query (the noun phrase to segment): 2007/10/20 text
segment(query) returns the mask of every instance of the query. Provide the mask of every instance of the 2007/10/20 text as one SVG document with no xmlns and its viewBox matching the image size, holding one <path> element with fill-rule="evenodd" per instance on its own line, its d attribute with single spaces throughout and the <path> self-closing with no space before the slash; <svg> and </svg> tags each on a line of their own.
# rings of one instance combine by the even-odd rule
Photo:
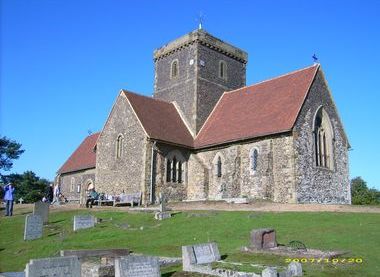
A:
<svg viewBox="0 0 380 277">
<path fill-rule="evenodd" d="M 293 262 L 310 263 L 330 263 L 334 264 L 343 263 L 355 263 L 359 264 L 363 263 L 363 259 L 361 258 L 335 258 L 331 259 L 327 258 L 286 258 L 285 261 L 287 263 Z"/>
</svg>

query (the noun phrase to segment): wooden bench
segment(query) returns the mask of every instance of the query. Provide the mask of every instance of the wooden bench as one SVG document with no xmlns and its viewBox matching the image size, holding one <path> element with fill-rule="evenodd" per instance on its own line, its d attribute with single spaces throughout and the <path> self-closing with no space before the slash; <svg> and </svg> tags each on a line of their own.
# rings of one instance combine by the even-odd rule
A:
<svg viewBox="0 0 380 277">
<path fill-rule="evenodd" d="M 118 202 L 114 202 L 114 206 L 116 206 L 126 204 L 130 204 L 131 207 L 133 207 L 136 203 L 138 207 L 139 205 L 140 207 L 142 198 L 142 194 L 141 192 L 137 192 L 137 193 L 126 194 L 120 197 L 120 199 Z"/>
<path fill-rule="evenodd" d="M 80 203 L 80 198 L 74 198 L 71 197 L 67 198 L 67 200 L 69 203 L 74 202 Z"/>
<path fill-rule="evenodd" d="M 97 206 L 102 206 L 102 204 L 107 204 L 111 203 L 113 207 L 114 205 L 115 207 L 115 200 L 108 200 L 106 199 L 102 200 L 98 199 L 100 200 L 95 200 L 94 203 L 95 204 L 99 205 Z"/>
</svg>

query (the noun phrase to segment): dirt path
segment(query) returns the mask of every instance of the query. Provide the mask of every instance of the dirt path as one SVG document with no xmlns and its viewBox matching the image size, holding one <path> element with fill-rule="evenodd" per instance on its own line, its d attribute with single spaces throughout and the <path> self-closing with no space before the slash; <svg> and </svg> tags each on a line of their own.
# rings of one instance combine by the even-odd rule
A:
<svg viewBox="0 0 380 277">
<path fill-rule="evenodd" d="M 180 211 L 201 210 L 237 211 L 248 211 L 271 212 L 341 212 L 364 213 L 380 213 L 380 206 L 367 206 L 345 205 L 310 204 L 285 204 L 266 202 L 259 202 L 247 204 L 230 204 L 223 201 L 203 201 L 201 202 L 181 202 L 169 203 L 167 206 L 172 210 Z M 136 207 L 132 208 L 128 207 L 99 206 L 95 206 L 91 209 L 95 211 L 104 210 L 127 211 L 157 211 L 159 206 L 143 207 Z M 50 207 L 50 212 L 66 210 L 86 210 L 86 208 L 82 208 L 75 204 L 67 204 L 63 205 Z M 15 214 L 22 214 L 31 212 L 33 208 L 33 204 L 25 204 L 19 205 L 15 205 Z"/>
<path fill-rule="evenodd" d="M 168 205 L 174 210 L 214 210 L 237 211 L 251 211 L 274 212 L 342 212 L 365 213 L 380 213 L 380 206 L 367 206 L 345 205 L 316 204 L 285 204 L 266 202 L 261 202 L 246 204 L 229 204 L 225 202 L 221 201 L 216 201 L 214 202 L 181 202 L 170 204 Z"/>
</svg>

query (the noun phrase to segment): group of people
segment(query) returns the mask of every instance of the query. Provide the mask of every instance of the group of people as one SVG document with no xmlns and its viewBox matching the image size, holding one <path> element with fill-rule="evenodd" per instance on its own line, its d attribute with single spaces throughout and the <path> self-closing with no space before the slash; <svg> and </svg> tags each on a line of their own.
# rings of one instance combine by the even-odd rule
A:
<svg viewBox="0 0 380 277">
<path fill-rule="evenodd" d="M 50 185 L 46 194 L 47 195 L 43 197 L 42 202 L 47 202 L 51 204 L 55 204 L 59 205 L 62 202 L 67 202 L 67 201 L 63 194 L 61 193 L 59 185 L 57 183 L 56 185 L 50 184 Z"/>
<path fill-rule="evenodd" d="M 15 190 L 15 185 L 9 182 L 3 189 L 2 193 L 5 204 L 5 216 L 13 216 L 13 210 Z M 66 202 L 66 199 L 61 192 L 58 184 L 54 185 L 50 184 L 47 191 L 46 196 L 43 197 L 42 201 L 47 202 L 51 204 L 59 204 L 63 198 Z M 96 192 L 94 188 L 90 188 L 88 192 L 86 203 L 86 208 L 92 208 L 95 201 L 99 199 L 99 193 Z"/>
</svg>

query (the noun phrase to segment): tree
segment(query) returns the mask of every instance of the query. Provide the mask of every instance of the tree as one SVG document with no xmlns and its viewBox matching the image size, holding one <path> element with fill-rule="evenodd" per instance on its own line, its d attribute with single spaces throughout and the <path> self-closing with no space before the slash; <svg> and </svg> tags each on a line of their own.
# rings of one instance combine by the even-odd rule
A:
<svg viewBox="0 0 380 277">
<path fill-rule="evenodd" d="M 351 180 L 351 188 L 352 200 L 352 204 L 363 205 L 368 204 L 380 204 L 380 192 L 377 190 L 373 188 L 372 189 L 368 189 L 366 182 L 360 177 L 355 177 L 355 178 Z"/>
<path fill-rule="evenodd" d="M 2 177 L 1 171 L 8 171 L 12 168 L 13 164 L 13 160 L 18 159 L 19 157 L 25 150 L 21 149 L 21 144 L 8 138 L 4 136 L 0 138 L 0 177 Z"/>
<path fill-rule="evenodd" d="M 22 174 L 11 174 L 6 176 L 6 180 L 14 184 L 16 188 L 15 193 L 15 199 L 23 198 L 26 203 L 33 203 L 40 200 L 45 196 L 47 196 L 47 191 L 50 182 L 48 180 L 38 177 L 33 171 L 27 171 Z"/>
</svg>

